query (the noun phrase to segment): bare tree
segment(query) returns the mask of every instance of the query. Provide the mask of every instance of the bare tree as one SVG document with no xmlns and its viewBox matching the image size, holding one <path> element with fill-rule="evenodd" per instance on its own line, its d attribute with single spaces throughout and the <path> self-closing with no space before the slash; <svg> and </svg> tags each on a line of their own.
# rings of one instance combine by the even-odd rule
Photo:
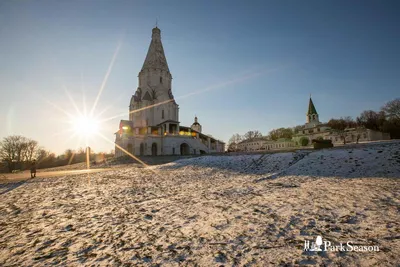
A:
<svg viewBox="0 0 400 267">
<path fill-rule="evenodd" d="M 34 140 L 30 139 L 27 139 L 25 140 L 24 159 L 22 160 L 30 162 L 35 158 L 35 155 L 38 149 L 38 142 Z"/>
<path fill-rule="evenodd" d="M 357 122 L 353 120 L 350 116 L 346 116 L 348 117 L 342 117 L 339 119 L 330 119 L 328 122 L 328 126 L 333 129 L 336 130 L 343 131 L 347 128 L 355 128 L 358 126 Z"/>
<path fill-rule="evenodd" d="M 19 164 L 23 159 L 23 158 L 25 151 L 24 151 L 26 147 L 26 138 L 22 136 L 16 135 L 11 136 L 5 137 L 1 143 L 0 151 L 0 155 L 1 159 L 7 162 L 9 167 L 9 170 L 12 171 L 14 167 L 11 165 L 15 164 Z"/>
<path fill-rule="evenodd" d="M 239 134 L 234 134 L 229 140 L 228 144 L 231 143 L 236 143 L 236 144 L 242 141 L 243 140 L 243 136 L 242 136 Z"/>
<path fill-rule="evenodd" d="M 23 159 L 25 153 L 26 143 L 26 138 L 22 136 L 16 136 L 16 140 L 14 144 L 16 151 L 16 158 L 17 162 L 21 162 Z"/>
<path fill-rule="evenodd" d="M 8 161 L 9 160 L 17 160 L 18 158 L 19 149 L 21 141 L 22 136 L 7 136 L 9 137 L 4 137 L 2 143 L 1 141 L 0 153 L 0 157 L 4 160 Z"/>
<path fill-rule="evenodd" d="M 36 150 L 35 157 L 38 162 L 39 163 L 43 161 L 45 159 L 50 155 L 50 152 L 46 150 L 42 147 L 40 147 Z"/>
<path fill-rule="evenodd" d="M 356 128 L 358 125 L 356 121 L 350 116 L 343 117 L 339 119 L 342 120 L 343 120 L 345 125 L 346 125 L 346 128 Z"/>
<path fill-rule="evenodd" d="M 58 165 L 57 162 L 55 154 L 45 150 L 46 149 L 39 149 L 37 157 L 38 161 L 38 165 L 42 168 L 54 167 L 54 166 Z"/>
<path fill-rule="evenodd" d="M 255 138 L 262 137 L 262 135 L 260 131 L 256 130 L 252 131 L 248 131 L 248 132 L 244 134 L 244 139 L 247 140 Z"/>
<path fill-rule="evenodd" d="M 228 151 L 236 151 L 237 149 L 237 144 L 241 142 L 242 140 L 243 142 L 244 137 L 236 133 L 237 134 L 235 134 L 229 139 L 228 144 Z"/>
<path fill-rule="evenodd" d="M 298 134 L 300 131 L 304 129 L 304 125 L 298 125 L 293 128 L 293 132 L 294 134 Z"/>
<path fill-rule="evenodd" d="M 348 122 L 343 118 L 339 118 L 341 119 L 332 119 L 328 121 L 328 125 L 333 131 L 337 133 L 343 142 L 343 144 L 346 144 L 346 134 L 345 130 L 348 126 Z M 349 120 L 348 118 L 347 120 Z"/>
<path fill-rule="evenodd" d="M 270 139 L 275 141 L 281 138 L 290 139 L 292 138 L 294 133 L 292 128 L 278 128 L 280 129 L 275 129 L 269 132 L 268 136 L 269 138 Z"/>
<path fill-rule="evenodd" d="M 365 129 L 366 128 L 360 127 L 359 126 L 356 130 L 356 144 L 360 143 L 359 142 L 359 138 L 360 139 L 362 134 Z"/>
<path fill-rule="evenodd" d="M 381 109 L 389 119 L 393 119 L 400 120 L 400 98 L 396 98 L 398 99 L 395 99 L 386 103 Z"/>
<path fill-rule="evenodd" d="M 357 122 L 360 126 L 364 126 L 365 128 L 378 131 L 382 130 L 382 127 L 386 121 L 385 114 L 383 111 L 379 112 L 376 112 L 372 110 L 368 110 L 362 112 L 358 118 L 357 116 Z"/>
<path fill-rule="evenodd" d="M 386 121 L 383 123 L 382 127 L 382 131 L 386 132 L 390 134 L 391 138 L 398 139 L 400 138 L 400 98 L 397 98 L 385 104 L 381 109 L 384 113 L 386 117 Z"/>
</svg>

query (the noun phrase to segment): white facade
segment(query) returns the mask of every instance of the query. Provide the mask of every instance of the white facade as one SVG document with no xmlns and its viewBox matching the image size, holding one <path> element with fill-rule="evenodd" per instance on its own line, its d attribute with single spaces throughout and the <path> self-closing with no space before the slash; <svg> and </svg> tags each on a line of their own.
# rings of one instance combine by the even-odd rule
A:
<svg viewBox="0 0 400 267">
<path fill-rule="evenodd" d="M 309 139 L 309 145 L 311 145 L 312 140 L 318 138 L 329 139 L 328 137 L 330 134 L 330 127 L 329 127 L 325 124 L 320 123 L 320 124 L 314 127 L 305 128 L 307 127 L 305 124 L 304 128 L 299 131 L 292 139 L 295 142 L 299 144 L 300 139 L 304 137 L 305 138 Z"/>
<path fill-rule="evenodd" d="M 309 141 L 309 145 L 311 145 L 312 140 L 316 139 L 321 138 L 328 140 L 332 140 L 332 144 L 344 144 L 343 135 L 347 143 L 356 142 L 364 142 L 368 141 L 389 140 L 390 136 L 389 134 L 362 128 L 352 129 L 345 129 L 344 133 L 339 133 L 331 128 L 326 124 L 324 124 L 319 121 L 319 117 L 312 100 L 310 96 L 308 111 L 306 115 L 306 122 L 301 130 L 293 137 L 293 141 L 300 145 L 300 140 L 303 138 L 307 138 Z"/>
<path fill-rule="evenodd" d="M 138 136 L 122 136 L 116 143 L 127 151 L 124 151 L 118 147 L 116 147 L 116 157 L 124 156 L 128 153 L 139 156 L 152 155 L 154 156 L 159 155 L 197 155 L 211 153 L 220 153 L 224 152 L 224 143 L 216 140 L 212 142 L 208 139 L 203 141 L 189 136 L 171 135 L 167 136 L 147 135 L 140 135 Z"/>
<path fill-rule="evenodd" d="M 191 129 L 196 131 L 200 133 L 202 132 L 202 128 L 201 124 L 198 123 L 198 119 L 196 115 L 195 117 L 195 120 L 191 127 Z"/>
<path fill-rule="evenodd" d="M 138 87 L 135 93 L 131 98 L 129 108 L 129 120 L 121 120 L 119 130 L 116 134 L 115 147 L 115 154 L 117 158 L 128 154 L 139 155 L 181 155 L 215 153 L 224 152 L 224 143 L 212 137 L 202 134 L 202 127 L 197 121 L 197 116 L 191 128 L 180 126 L 179 117 L 179 106 L 175 101 L 172 92 L 172 77 L 167 62 L 161 40 L 161 30 L 157 27 L 152 30 L 152 38 L 147 55 L 141 70 L 138 76 Z"/>
<path fill-rule="evenodd" d="M 295 143 L 290 140 L 282 139 L 275 141 L 269 140 L 264 137 L 260 137 L 262 138 L 255 138 L 243 141 L 237 144 L 237 150 L 246 152 L 259 151 L 275 150 L 290 149 L 296 147 Z"/>
<path fill-rule="evenodd" d="M 332 140 L 332 143 L 337 144 L 343 144 L 344 142 L 342 135 L 345 139 L 346 143 L 353 143 L 358 141 L 359 142 L 377 141 L 382 140 L 390 140 L 390 134 L 363 128 L 360 128 L 356 129 L 346 129 L 343 134 L 339 134 L 334 132 L 330 132 L 328 136 L 327 134 L 326 139 Z"/>
</svg>

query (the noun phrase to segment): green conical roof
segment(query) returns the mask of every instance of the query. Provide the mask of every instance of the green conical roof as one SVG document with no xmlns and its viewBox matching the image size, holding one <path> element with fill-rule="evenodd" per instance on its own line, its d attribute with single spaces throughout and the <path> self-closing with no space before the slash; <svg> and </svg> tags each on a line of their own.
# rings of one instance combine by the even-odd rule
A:
<svg viewBox="0 0 400 267">
<path fill-rule="evenodd" d="M 311 98 L 312 97 L 310 97 L 308 110 L 307 115 L 318 114 Z"/>
</svg>

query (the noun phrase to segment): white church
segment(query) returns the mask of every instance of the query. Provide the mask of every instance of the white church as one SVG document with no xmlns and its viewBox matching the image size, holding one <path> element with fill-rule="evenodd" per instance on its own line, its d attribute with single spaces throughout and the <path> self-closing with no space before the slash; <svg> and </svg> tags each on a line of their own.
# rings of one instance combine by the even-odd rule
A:
<svg viewBox="0 0 400 267">
<path fill-rule="evenodd" d="M 320 122 L 318 113 L 312 100 L 310 96 L 307 114 L 306 115 L 306 122 L 300 131 L 293 137 L 293 141 L 299 143 L 300 139 L 305 138 L 309 139 L 309 144 L 311 144 L 313 139 L 322 138 L 322 139 L 331 140 L 334 145 L 343 144 L 344 139 L 346 143 L 365 142 L 385 140 L 390 140 L 390 134 L 372 130 L 363 128 L 362 127 L 356 128 L 346 128 L 343 133 L 339 133 L 339 132 L 330 128 L 327 123 Z"/>
<path fill-rule="evenodd" d="M 152 38 L 148 52 L 141 70 L 138 77 L 139 84 L 135 93 L 131 98 L 129 109 L 129 120 L 121 120 L 115 141 L 115 157 L 121 157 L 128 153 L 139 156 L 176 155 L 192 155 L 224 152 L 225 148 L 225 143 L 210 136 L 202 133 L 202 127 L 195 116 L 194 123 L 189 127 L 181 126 L 179 120 L 179 106 L 175 101 L 172 92 L 172 76 L 169 69 L 161 40 L 161 33 L 160 28 L 156 27 L 152 29 Z"/>
</svg>

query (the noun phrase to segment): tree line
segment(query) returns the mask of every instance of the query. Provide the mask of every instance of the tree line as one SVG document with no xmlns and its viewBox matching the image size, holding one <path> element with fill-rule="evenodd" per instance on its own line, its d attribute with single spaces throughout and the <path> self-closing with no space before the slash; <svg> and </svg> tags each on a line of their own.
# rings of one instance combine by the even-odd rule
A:
<svg viewBox="0 0 400 267">
<path fill-rule="evenodd" d="M 328 126 L 337 131 L 340 135 L 347 128 L 363 128 L 382 132 L 389 133 L 392 139 L 400 139 L 400 97 L 384 104 L 379 111 L 369 110 L 363 111 L 354 121 L 350 116 L 342 117 L 338 119 L 332 119 L 328 121 Z"/>
<path fill-rule="evenodd" d="M 342 138 L 345 143 L 345 129 L 351 128 L 362 129 L 369 129 L 389 133 L 392 139 L 400 139 L 400 97 L 384 104 L 379 111 L 367 110 L 362 112 L 355 120 L 349 116 L 337 118 L 332 118 L 328 121 L 327 125 Z M 264 137 L 269 140 L 276 141 L 282 138 L 291 139 L 303 129 L 304 129 L 304 125 L 298 125 L 298 126 L 286 128 L 284 127 L 272 130 L 266 135 L 262 135 L 261 131 L 255 130 L 249 131 L 243 135 L 235 134 L 228 140 L 228 151 L 234 151 L 237 144 L 243 141 L 250 140 L 255 138 Z M 305 142 L 300 145 L 307 145 Z M 359 139 L 360 135 L 356 137 Z"/>
<path fill-rule="evenodd" d="M 291 128 L 277 128 L 279 129 L 274 129 L 270 131 L 267 135 L 262 135 L 262 133 L 258 130 L 254 130 L 246 132 L 244 135 L 236 134 L 235 134 L 229 139 L 228 144 L 228 151 L 233 151 L 237 148 L 234 147 L 239 143 L 243 141 L 250 140 L 257 138 L 265 137 L 267 139 L 275 141 L 282 138 L 289 139 L 291 139 L 295 133 L 293 129 Z"/>
<path fill-rule="evenodd" d="M 19 135 L 12 135 L 3 138 L 0 142 L 0 157 L 2 168 L 0 168 L 0 172 L 5 171 L 11 172 L 14 170 L 20 170 L 29 169 L 29 168 L 33 161 L 36 161 L 37 168 L 49 168 L 84 162 L 86 161 L 86 148 L 80 148 L 76 151 L 68 148 L 64 153 L 65 154 L 57 155 L 41 146 L 40 147 L 38 142 L 29 138 Z M 90 151 L 89 158 L 91 162 L 114 156 L 113 150 L 109 153 L 99 152 L 101 153 L 95 153 L 94 151 Z"/>
<path fill-rule="evenodd" d="M 283 128 L 274 129 L 270 131 L 267 135 L 262 135 L 262 133 L 258 130 L 249 131 L 244 134 L 245 135 L 235 134 L 229 139 L 228 144 L 228 151 L 234 151 L 237 144 L 243 141 L 255 139 L 253 138 L 259 138 L 264 137 L 269 140 L 276 141 L 283 138 L 286 139 L 292 139 L 292 138 L 297 132 L 292 128 L 287 128 L 281 127 Z"/>
</svg>

